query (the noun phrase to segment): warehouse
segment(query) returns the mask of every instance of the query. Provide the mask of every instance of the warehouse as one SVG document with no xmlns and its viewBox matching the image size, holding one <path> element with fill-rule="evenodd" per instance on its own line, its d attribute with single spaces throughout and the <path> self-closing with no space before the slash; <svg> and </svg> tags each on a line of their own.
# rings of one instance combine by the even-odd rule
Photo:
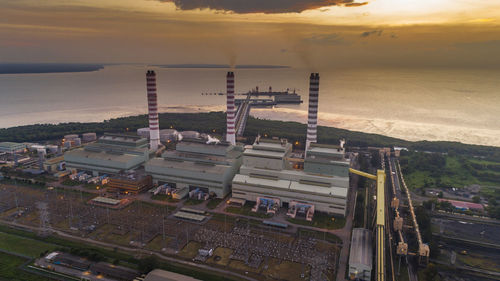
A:
<svg viewBox="0 0 500 281">
<path fill-rule="evenodd" d="M 152 176 L 154 183 L 162 184 L 166 184 L 179 190 L 189 190 L 191 194 L 201 192 L 221 198 L 230 192 L 231 182 L 240 167 L 242 159 L 242 148 L 238 146 L 234 146 L 226 142 L 218 142 L 208 143 L 204 140 L 200 139 L 186 139 L 176 144 L 176 149 L 167 151 L 162 154 L 162 158 L 155 158 L 150 160 L 145 166 L 146 173 Z"/>
<path fill-rule="evenodd" d="M 64 158 L 67 170 L 74 170 L 90 172 L 95 176 L 102 174 L 117 174 L 123 171 L 134 169 L 145 163 L 149 158 L 149 154 L 148 143 L 146 139 L 135 136 L 114 134 L 105 134 L 95 142 L 89 144 L 84 147 L 72 150 L 65 153 Z"/>
<path fill-rule="evenodd" d="M 4 152 L 12 154 L 17 153 L 22 153 L 24 152 L 26 148 L 26 144 L 21 143 L 9 142 L 0 142 L 0 152 Z"/>
<path fill-rule="evenodd" d="M 360 280 L 371 280 L 372 262 L 372 248 L 371 231 L 367 229 L 361 228 L 354 228 L 352 232 L 352 238 L 350 251 L 349 264 L 349 275 L 352 281 L 355 279 Z"/>
<path fill-rule="evenodd" d="M 304 162 L 304 169 L 294 169 L 290 162 L 298 160 L 291 158 L 292 145 L 285 140 L 258 140 L 251 146 L 245 149 L 243 156 L 243 163 L 238 174 L 234 178 L 232 184 L 232 197 L 260 203 L 279 204 L 282 207 L 287 207 L 289 216 L 303 215 L 311 221 L 314 211 L 318 211 L 345 216 L 347 196 L 349 185 L 349 160 L 344 158 L 344 147 L 311 144 Z"/>
</svg>

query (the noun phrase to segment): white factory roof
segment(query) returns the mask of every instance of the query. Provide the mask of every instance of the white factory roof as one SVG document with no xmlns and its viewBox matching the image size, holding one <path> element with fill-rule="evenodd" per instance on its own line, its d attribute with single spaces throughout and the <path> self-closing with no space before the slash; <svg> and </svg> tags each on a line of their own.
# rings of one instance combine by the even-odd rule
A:
<svg viewBox="0 0 500 281">
<path fill-rule="evenodd" d="M 197 214 L 190 213 L 182 211 L 179 211 L 173 215 L 177 218 L 178 218 L 190 220 L 201 222 L 202 221 L 206 218 L 206 216 Z"/>
<path fill-rule="evenodd" d="M 280 152 L 276 151 L 263 150 L 255 149 L 247 149 L 244 151 L 244 155 L 247 156 L 254 156 L 271 158 L 275 158 L 280 159 L 285 157 L 286 153 L 285 151 Z"/>
<path fill-rule="evenodd" d="M 294 191 L 303 192 L 311 192 L 315 193 L 320 194 L 330 195 L 338 197 L 347 197 L 347 193 L 348 189 L 347 188 L 339 187 L 326 187 L 310 184 L 306 184 L 294 181 L 291 181 L 290 189 Z"/>
<path fill-rule="evenodd" d="M 122 201 L 114 199 L 105 197 L 103 197 L 100 196 L 93 199 L 91 200 L 98 203 L 102 203 L 112 205 L 117 205 Z"/>
<path fill-rule="evenodd" d="M 340 150 L 334 146 L 330 147 L 316 146 L 312 145 L 308 150 L 308 151 L 321 153 L 330 154 L 344 154 L 344 153 L 343 149 L 340 149 Z"/>
<path fill-rule="evenodd" d="M 325 187 L 316 185 L 300 183 L 296 181 L 279 179 L 278 180 L 268 179 L 256 177 L 252 177 L 247 175 L 238 174 L 233 178 L 233 183 L 237 183 L 255 185 L 265 187 L 267 186 L 275 188 L 281 189 L 292 192 L 314 193 L 314 194 L 339 197 L 347 197 L 347 188 L 339 187 Z"/>
<path fill-rule="evenodd" d="M 145 166 L 154 167 L 159 167 L 163 168 L 172 169 L 192 171 L 204 173 L 217 174 L 224 174 L 226 170 L 230 168 L 230 166 L 224 165 L 211 164 L 197 163 L 193 161 L 181 161 L 169 160 L 162 158 L 154 158 L 147 162 Z"/>
<path fill-rule="evenodd" d="M 354 228 L 352 232 L 352 238 L 350 250 L 349 265 L 364 265 L 371 268 L 372 266 L 372 254 L 371 231 L 367 229 L 361 228 Z"/>
<path fill-rule="evenodd" d="M 264 186 L 271 186 L 275 188 L 285 189 L 289 189 L 290 185 L 290 180 L 282 180 L 276 179 L 278 180 L 267 179 L 255 177 L 251 177 L 247 175 L 238 174 L 237 173 L 233 179 L 233 182 L 245 183 L 253 185 Z"/>
<path fill-rule="evenodd" d="M 115 154 L 107 153 L 104 151 L 98 152 L 90 151 L 83 149 L 77 149 L 66 153 L 65 156 L 65 160 L 74 160 L 74 158 L 89 159 L 84 162 L 91 162 L 96 160 L 99 161 L 106 161 L 121 162 L 126 163 L 130 161 L 139 157 L 143 157 L 142 155 L 125 153 L 121 154 Z"/>
</svg>

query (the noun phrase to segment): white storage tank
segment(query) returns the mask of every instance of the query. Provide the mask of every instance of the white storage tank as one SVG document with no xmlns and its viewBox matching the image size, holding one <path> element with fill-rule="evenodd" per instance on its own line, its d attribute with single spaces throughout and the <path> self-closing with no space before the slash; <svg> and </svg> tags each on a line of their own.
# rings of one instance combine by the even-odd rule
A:
<svg viewBox="0 0 500 281">
<path fill-rule="evenodd" d="M 200 137 L 200 133 L 195 131 L 182 131 L 181 133 L 180 131 L 180 136 L 181 134 L 182 138 L 189 138 L 193 139 L 198 138 Z"/>
<path fill-rule="evenodd" d="M 91 142 L 96 140 L 97 138 L 97 137 L 96 133 L 92 132 L 88 133 L 86 133 L 82 134 L 82 141 L 85 142 Z"/>
<path fill-rule="evenodd" d="M 165 142 L 174 142 L 178 140 L 178 137 L 179 133 L 177 130 L 173 129 L 162 129 L 164 130 L 160 130 L 160 141 Z"/>
<path fill-rule="evenodd" d="M 75 138 L 73 141 L 75 146 L 81 146 L 81 139 L 79 138 Z"/>
<path fill-rule="evenodd" d="M 47 148 L 50 153 L 56 154 L 58 151 L 58 146 L 56 145 L 47 145 Z"/>
<path fill-rule="evenodd" d="M 72 141 L 77 138 L 80 137 L 76 134 L 68 134 L 70 135 L 65 135 L 64 137 L 65 141 Z"/>
<path fill-rule="evenodd" d="M 72 148 L 71 147 L 71 141 L 67 141 L 65 142 L 64 143 L 64 147 L 68 149 Z"/>
<path fill-rule="evenodd" d="M 46 149 L 46 147 L 42 145 L 34 144 L 32 145 L 30 145 L 29 148 L 30 151 L 36 151 L 40 149 Z"/>
<path fill-rule="evenodd" d="M 40 157 L 40 155 L 45 156 L 47 152 L 45 148 L 39 148 L 37 149 L 37 153 Z"/>
<path fill-rule="evenodd" d="M 137 134 L 141 137 L 145 138 L 149 138 L 150 135 L 149 130 L 150 132 L 149 128 L 141 128 L 137 129 Z"/>
</svg>

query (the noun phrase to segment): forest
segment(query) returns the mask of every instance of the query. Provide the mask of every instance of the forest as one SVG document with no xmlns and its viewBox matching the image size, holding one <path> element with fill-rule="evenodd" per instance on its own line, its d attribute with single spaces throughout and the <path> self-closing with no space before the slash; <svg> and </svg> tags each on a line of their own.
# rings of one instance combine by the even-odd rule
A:
<svg viewBox="0 0 500 281">
<path fill-rule="evenodd" d="M 328 144 L 338 144 L 340 138 L 346 138 L 348 147 L 392 147 L 397 146 L 419 151 L 437 152 L 455 155 L 464 155 L 478 157 L 484 160 L 500 159 L 500 148 L 487 146 L 463 144 L 458 142 L 430 141 L 423 141 L 413 142 L 381 135 L 365 133 L 324 126 L 318 126 L 318 142 Z M 54 124 L 40 124 L 20 126 L 0 129 L 0 141 L 31 142 L 59 139 L 68 134 L 79 134 L 87 132 L 94 132 L 99 135 L 105 132 L 126 133 L 135 133 L 138 128 L 147 127 L 148 123 L 146 115 L 134 116 L 110 119 L 102 122 L 90 122 L 82 123 L 78 122 Z M 224 112 L 211 112 L 207 113 L 160 113 L 160 129 L 174 128 L 179 131 L 192 130 L 222 136 L 225 131 L 225 122 L 226 116 Z M 291 142 L 299 142 L 298 146 L 302 147 L 305 140 L 306 125 L 302 123 L 260 119 L 249 116 L 244 136 L 247 137 L 247 143 L 251 142 L 258 133 L 263 136 L 287 138 Z"/>
</svg>

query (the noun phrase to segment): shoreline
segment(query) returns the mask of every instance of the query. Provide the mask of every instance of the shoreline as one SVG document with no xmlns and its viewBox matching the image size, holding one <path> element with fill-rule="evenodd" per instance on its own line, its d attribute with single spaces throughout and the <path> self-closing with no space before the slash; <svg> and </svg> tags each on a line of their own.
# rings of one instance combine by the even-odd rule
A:
<svg viewBox="0 0 500 281">
<path fill-rule="evenodd" d="M 456 142 L 469 145 L 479 145 L 495 147 L 500 147 L 500 137 L 495 135 L 496 131 L 477 128 L 462 127 L 449 125 L 413 122 L 397 120 L 372 119 L 356 116 L 351 116 L 336 114 L 325 113 L 320 115 L 319 122 L 320 126 L 342 129 L 367 134 L 374 134 L 386 137 L 400 139 L 410 142 L 426 141 L 433 142 Z M 17 124 L 0 127 L 0 131 L 14 128 L 44 124 L 55 125 L 71 123 L 104 123 L 114 119 L 141 116 L 145 114 L 147 108 L 137 107 L 133 108 L 121 106 L 113 107 L 90 108 L 77 111 L 69 109 L 49 112 L 36 112 L 23 114 L 24 120 L 17 114 L 4 115 L 0 117 L 10 123 L 9 120 L 21 122 Z M 307 112 L 301 110 L 284 108 L 267 109 L 255 108 L 250 115 L 255 118 L 272 121 L 295 122 L 306 125 Z M 201 113 L 224 112 L 224 106 L 218 105 L 193 105 L 189 106 L 177 105 L 178 106 L 160 107 L 160 114 L 176 113 L 195 114 Z M 34 122 L 29 121 L 35 118 L 39 120 Z M 59 122 L 64 117 L 67 121 Z"/>
</svg>

